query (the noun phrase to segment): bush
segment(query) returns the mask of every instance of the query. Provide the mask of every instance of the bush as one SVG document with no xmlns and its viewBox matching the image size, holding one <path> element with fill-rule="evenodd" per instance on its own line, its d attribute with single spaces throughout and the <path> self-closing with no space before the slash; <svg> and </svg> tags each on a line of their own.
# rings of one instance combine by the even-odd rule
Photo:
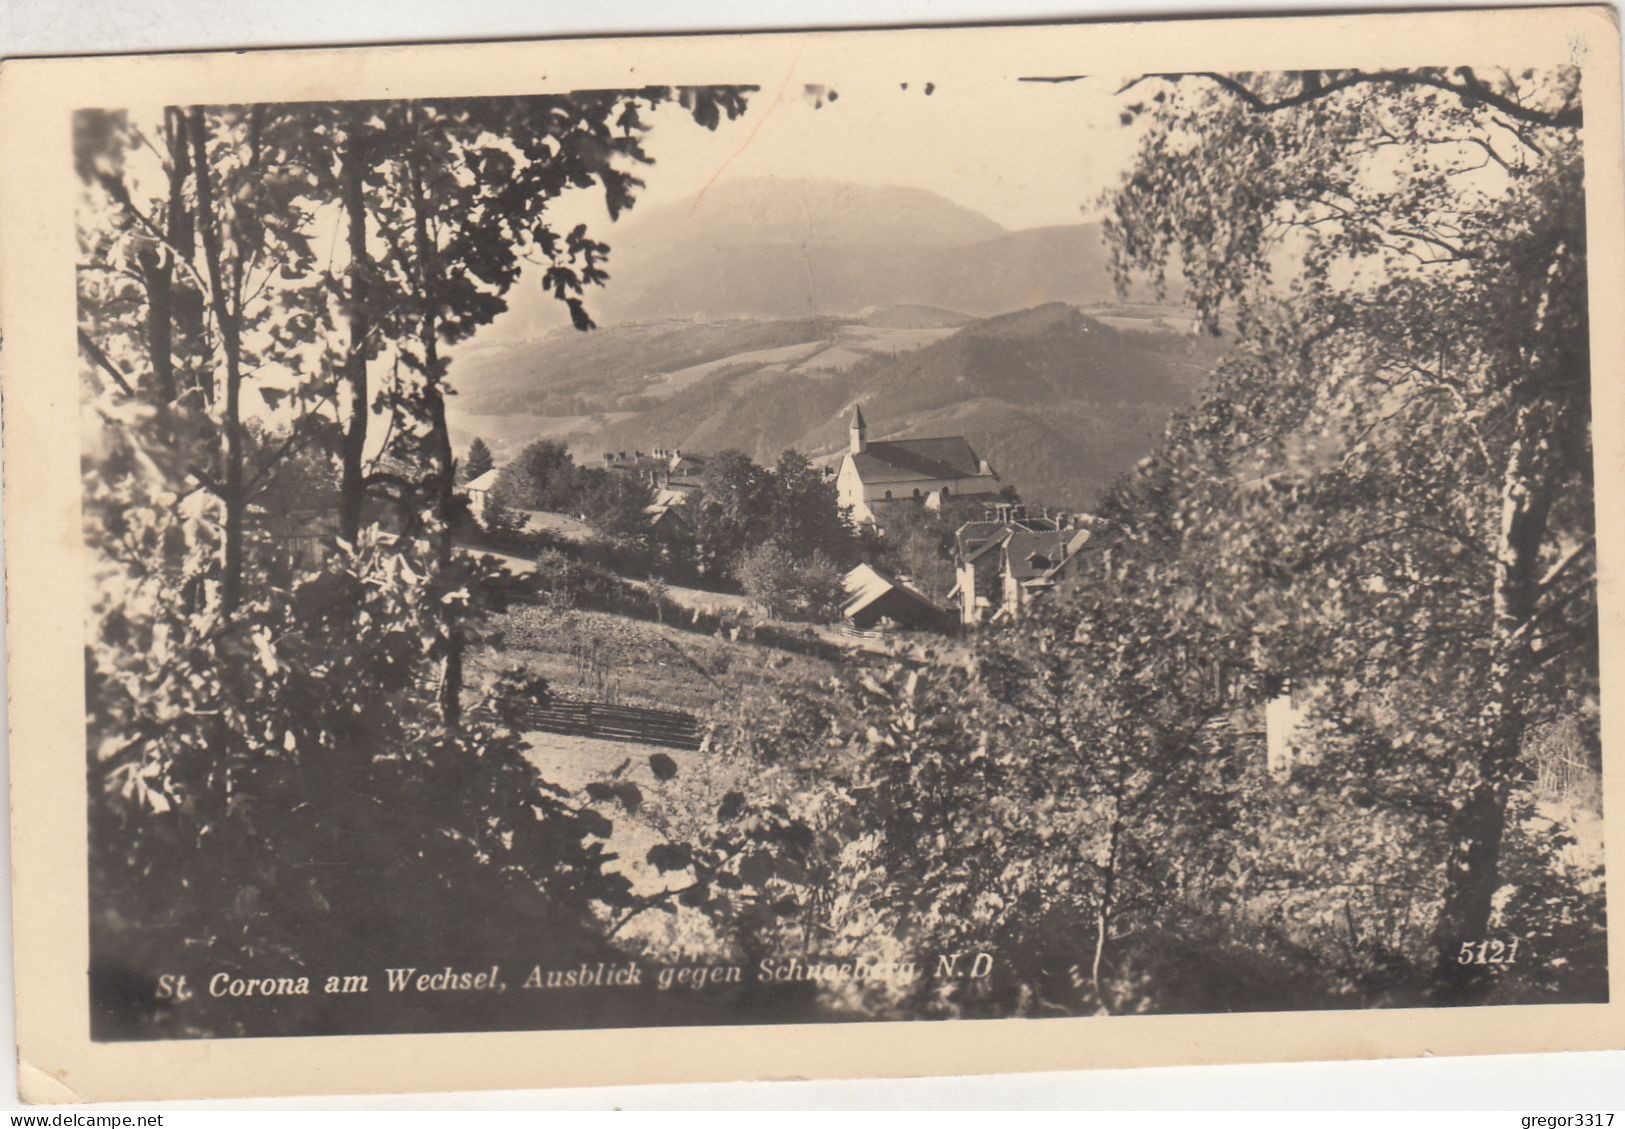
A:
<svg viewBox="0 0 1625 1129">
<path fill-rule="evenodd" d="M 844 594 L 841 572 L 822 552 L 815 552 L 805 561 L 800 561 L 773 541 L 746 553 L 739 567 L 739 577 L 744 590 L 764 615 L 770 618 L 828 623 L 837 616 Z"/>
<path fill-rule="evenodd" d="M 265 588 L 230 615 L 153 595 L 178 583 L 164 572 L 125 576 L 121 597 L 102 611 L 87 650 L 94 1030 L 99 1039 L 357 1030 L 357 1020 L 319 993 L 251 1010 L 200 993 L 182 1014 L 161 1008 L 152 978 L 175 963 L 257 975 L 310 975 L 421 960 L 423 953 L 495 953 L 533 960 L 538 937 L 561 960 L 610 953 L 596 925 L 595 907 L 629 904 L 626 879 L 607 873 L 591 840 L 608 834 L 607 819 L 570 801 L 539 777 L 509 716 L 476 707 L 455 731 L 441 724 L 434 688 L 447 601 L 477 612 L 493 576 L 475 562 L 436 578 L 402 546 L 368 539 L 353 553 L 339 552 L 283 589 Z M 351 1006 L 383 1008 L 359 1024 L 376 1031 L 425 1020 L 369 1000 Z M 435 1016 L 436 1026 L 482 1026 L 494 1019 L 473 1011 Z M 546 687 L 505 680 L 499 696 L 533 701 Z"/>
</svg>

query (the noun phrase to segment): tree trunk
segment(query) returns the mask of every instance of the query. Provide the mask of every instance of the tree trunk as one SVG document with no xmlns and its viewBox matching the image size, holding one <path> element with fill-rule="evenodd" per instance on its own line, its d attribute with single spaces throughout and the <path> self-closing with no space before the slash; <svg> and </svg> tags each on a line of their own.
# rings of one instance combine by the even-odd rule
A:
<svg viewBox="0 0 1625 1129">
<path fill-rule="evenodd" d="M 1478 1003 L 1489 986 L 1488 967 L 1462 961 L 1463 947 L 1486 940 L 1493 899 L 1499 884 L 1499 861 L 1509 795 L 1518 770 L 1524 726 L 1523 695 L 1532 660 L 1533 623 L 1538 596 L 1538 566 L 1552 500 L 1544 474 L 1550 443 L 1547 425 L 1551 410 L 1545 404 L 1525 403 L 1517 413 L 1518 430 L 1503 473 L 1501 526 L 1496 555 L 1493 597 L 1492 656 L 1485 702 L 1478 727 L 1478 749 L 1467 769 L 1465 793 L 1455 802 L 1450 823 L 1451 845 L 1447 863 L 1444 900 L 1433 932 L 1437 956 L 1435 987 L 1440 1003 Z"/>
<path fill-rule="evenodd" d="M 1110 827 L 1107 859 L 1104 871 L 1101 897 L 1096 916 L 1097 935 L 1091 970 L 1092 981 L 1101 1012 L 1108 1015 L 1113 1013 L 1101 980 L 1101 970 L 1110 924 L 1115 891 L 1116 863 L 1123 823 L 1120 797 L 1114 800 L 1113 820 Z"/>
<path fill-rule="evenodd" d="M 343 431 L 341 444 L 340 525 L 342 537 L 353 545 L 358 540 L 363 520 L 366 491 L 364 463 L 370 405 L 367 358 L 371 328 L 368 308 L 370 260 L 367 247 L 364 181 L 368 167 L 363 137 L 364 111 L 358 108 L 350 110 L 340 154 L 341 199 L 347 222 L 347 242 L 349 255 L 347 309 L 350 336 L 342 370 L 347 404 L 341 424 Z"/>
<path fill-rule="evenodd" d="M 221 603 L 227 613 L 235 609 L 240 601 L 242 588 L 244 498 L 240 391 L 242 378 L 240 309 L 227 292 L 223 277 L 222 246 L 213 204 L 213 188 L 207 152 L 207 128 L 202 108 L 193 106 L 188 114 L 197 187 L 199 225 L 205 254 L 211 301 L 222 343 L 226 368 L 223 463 L 216 492 L 225 506 L 222 590 Z"/>
<path fill-rule="evenodd" d="M 144 248 L 138 256 L 147 294 L 147 345 L 152 376 L 152 396 L 157 403 L 168 406 L 178 397 L 173 373 L 171 284 L 173 267 L 167 252 Z"/>
<path fill-rule="evenodd" d="M 455 464 L 446 416 L 442 367 L 438 352 L 438 296 L 440 285 L 437 251 L 428 224 L 429 203 L 416 166 L 409 162 L 409 179 L 413 197 L 414 235 L 420 274 L 420 296 L 423 303 L 420 336 L 425 372 L 424 400 L 431 428 L 429 443 L 437 566 L 443 577 L 449 572 L 453 557 L 453 522 L 455 503 Z M 460 727 L 463 651 L 459 610 L 443 602 L 441 612 L 444 653 L 439 698 L 442 721 L 448 731 Z"/>
</svg>

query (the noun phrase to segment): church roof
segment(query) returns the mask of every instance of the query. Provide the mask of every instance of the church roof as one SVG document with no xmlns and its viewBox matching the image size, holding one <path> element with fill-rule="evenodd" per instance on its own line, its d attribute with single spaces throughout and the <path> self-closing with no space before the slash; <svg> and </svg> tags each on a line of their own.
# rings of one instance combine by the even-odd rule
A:
<svg viewBox="0 0 1625 1129">
<path fill-rule="evenodd" d="M 977 477 L 981 475 L 981 462 L 963 435 L 935 438 L 877 441 L 867 443 L 864 451 L 849 456 L 861 480 L 868 483 L 900 482 L 936 479 L 955 479 Z"/>
<path fill-rule="evenodd" d="M 859 405 L 854 404 L 850 425 L 851 429 L 866 429 L 866 423 Z"/>
</svg>

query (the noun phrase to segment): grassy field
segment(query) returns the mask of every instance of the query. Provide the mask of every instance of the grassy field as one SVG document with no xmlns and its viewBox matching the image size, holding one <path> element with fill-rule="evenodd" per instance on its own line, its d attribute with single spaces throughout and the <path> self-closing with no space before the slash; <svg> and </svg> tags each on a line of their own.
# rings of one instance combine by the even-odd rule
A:
<svg viewBox="0 0 1625 1129">
<path fill-rule="evenodd" d="M 515 606 L 494 624 L 501 636 L 497 646 L 471 655 L 471 675 L 515 665 L 546 680 L 554 691 L 577 699 L 689 711 L 703 719 L 731 710 L 745 692 L 826 681 L 837 670 L 834 663 L 721 637 L 595 611 L 573 610 L 560 612 L 536 606 Z"/>
</svg>

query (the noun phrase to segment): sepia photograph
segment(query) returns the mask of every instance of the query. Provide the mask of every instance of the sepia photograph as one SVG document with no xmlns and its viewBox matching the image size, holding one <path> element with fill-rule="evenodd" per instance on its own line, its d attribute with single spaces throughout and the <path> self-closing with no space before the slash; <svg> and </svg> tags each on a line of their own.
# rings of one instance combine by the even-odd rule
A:
<svg viewBox="0 0 1625 1129">
<path fill-rule="evenodd" d="M 9 477 L 17 383 L 45 384 L 73 425 L 52 439 L 79 471 L 58 626 L 83 657 L 56 692 L 82 696 L 83 832 L 51 846 L 83 860 L 84 999 L 57 1005 L 91 1044 L 343 1036 L 1001 1020 L 1127 1022 L 1128 1017 L 1437 1010 L 1609 1004 L 1600 556 L 1587 163 L 1618 164 L 1617 47 L 1596 87 L 1586 51 L 1313 56 L 1268 70 L 1121 55 L 1021 49 L 1046 28 L 932 31 L 935 42 L 994 45 L 986 68 L 933 67 L 929 49 L 810 68 L 794 46 L 910 33 L 718 38 L 698 69 L 624 40 L 588 83 L 512 66 L 484 91 L 406 83 L 325 97 L 319 83 L 103 85 L 40 129 L 70 193 L 75 354 L 63 369 L 6 372 Z"/>
</svg>

